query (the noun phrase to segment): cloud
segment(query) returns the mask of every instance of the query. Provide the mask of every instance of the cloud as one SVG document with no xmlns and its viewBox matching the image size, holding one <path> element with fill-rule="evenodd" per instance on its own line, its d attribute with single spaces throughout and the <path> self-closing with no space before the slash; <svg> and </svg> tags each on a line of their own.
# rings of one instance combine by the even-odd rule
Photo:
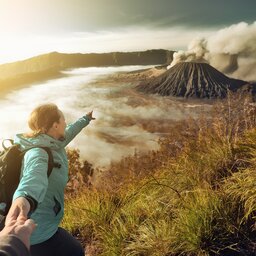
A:
<svg viewBox="0 0 256 256">
<path fill-rule="evenodd" d="M 121 28 L 133 26 L 147 26 L 160 28 L 165 27 L 185 26 L 190 28 L 197 27 L 213 27 L 236 23 L 240 21 L 252 22 L 255 18 L 255 11 L 256 5 L 254 0 L 247 0 L 246 4 L 240 1 L 227 0 L 223 1 L 218 0 L 214 1 L 196 0 L 184 1 L 186 0 L 162 0 L 158 2 L 154 0 L 132 0 L 128 1 L 112 0 L 98 0 L 94 1 L 88 0 L 57 0 L 53 1 L 47 0 L 42 1 L 24 0 L 14 1 L 0 0 L 0 25 L 1 31 L 6 31 L 6 28 L 14 33 L 24 33 L 27 35 L 40 31 L 44 34 L 54 34 L 62 32 L 110 30 L 114 28 Z"/>
<path fill-rule="evenodd" d="M 136 149 L 141 152 L 144 152 L 158 148 L 158 139 L 160 135 L 169 134 L 172 132 L 170 128 L 174 121 L 182 119 L 197 113 L 208 106 L 202 105 L 192 109 L 186 103 L 181 100 L 175 100 L 168 97 L 164 97 L 152 95 L 144 95 L 132 89 L 131 84 L 125 83 L 115 82 L 106 78 L 106 75 L 122 71 L 130 71 L 143 68 L 142 66 L 127 66 L 125 67 L 93 68 L 82 68 L 73 70 L 65 71 L 65 76 L 61 78 L 55 79 L 13 92 L 0 101 L 1 112 L 0 113 L 1 124 L 0 129 L 0 139 L 11 138 L 17 133 L 28 132 L 27 119 L 29 114 L 36 105 L 41 103 L 52 102 L 56 103 L 63 112 L 68 123 L 72 122 L 84 115 L 89 111 L 94 110 L 95 121 L 93 121 L 70 143 L 69 147 L 79 149 L 81 153 L 82 158 L 87 160 L 95 166 L 105 166 L 109 164 L 113 161 L 119 160 L 123 157 L 134 153 Z"/>
<path fill-rule="evenodd" d="M 216 68 L 223 72 L 231 75 L 234 77 L 246 80 L 256 80 L 256 74 L 251 70 L 255 70 L 256 54 L 256 22 L 249 24 L 242 22 L 220 30 L 208 37 L 198 38 L 193 39 L 188 46 L 188 51 L 180 51 L 174 54 L 174 59 L 170 66 L 173 66 L 179 62 L 190 61 L 203 62 L 207 62 Z"/>
</svg>

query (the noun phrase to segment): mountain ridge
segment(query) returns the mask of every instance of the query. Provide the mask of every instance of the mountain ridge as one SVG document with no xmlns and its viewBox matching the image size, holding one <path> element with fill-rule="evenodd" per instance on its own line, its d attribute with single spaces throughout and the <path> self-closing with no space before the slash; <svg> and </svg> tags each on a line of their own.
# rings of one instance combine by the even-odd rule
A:
<svg viewBox="0 0 256 256">
<path fill-rule="evenodd" d="M 53 52 L 36 56 L 23 60 L 15 62 L 3 64 L 0 65 L 0 79 L 5 79 L 19 75 L 27 73 L 38 72 L 44 71 L 48 69 L 55 69 L 59 68 L 59 70 L 68 68 L 85 67 L 92 67 L 111 66 L 134 65 L 150 65 L 167 64 L 171 62 L 174 51 L 172 51 L 161 49 L 152 49 L 152 50 L 132 52 L 120 52 L 98 53 L 65 53 Z"/>
</svg>

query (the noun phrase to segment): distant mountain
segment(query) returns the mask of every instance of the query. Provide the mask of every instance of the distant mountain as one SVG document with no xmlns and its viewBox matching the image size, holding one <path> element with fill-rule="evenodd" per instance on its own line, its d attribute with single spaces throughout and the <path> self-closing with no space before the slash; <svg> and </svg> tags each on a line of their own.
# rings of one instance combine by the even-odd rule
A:
<svg viewBox="0 0 256 256">
<path fill-rule="evenodd" d="M 206 63 L 185 62 L 177 64 L 165 72 L 161 75 L 155 78 L 144 81 L 135 88 L 143 92 L 157 94 L 164 96 L 168 96 L 169 95 L 181 97 L 210 98 L 225 98 L 227 94 L 228 90 L 235 91 L 242 89 L 247 90 L 252 90 L 251 86 L 248 82 L 240 80 L 230 78 L 226 76 L 208 64 Z"/>
<path fill-rule="evenodd" d="M 41 72 L 49 69 L 62 70 L 67 68 L 88 67 L 116 66 L 127 65 L 148 65 L 167 64 L 172 61 L 173 51 L 158 49 L 160 50 L 152 50 L 137 52 L 122 52 L 100 53 L 94 53 L 82 54 L 78 53 L 74 54 L 70 54 L 54 52 L 47 54 L 37 56 L 32 58 L 17 62 L 4 64 L 0 65 L 0 79 L 12 78 L 18 75 L 29 73 Z"/>
<path fill-rule="evenodd" d="M 0 93 L 9 91 L 10 89 L 14 89 L 35 82 L 42 81 L 60 76 L 62 75 L 60 71 L 66 69 L 72 68 L 87 67 L 119 66 L 126 65 L 167 65 L 172 61 L 173 51 L 160 49 L 158 50 L 150 50 L 138 52 L 122 52 L 100 53 L 96 53 L 82 54 L 78 53 L 74 54 L 69 54 L 54 52 L 47 54 L 41 55 L 21 61 L 10 63 L 0 65 Z"/>
<path fill-rule="evenodd" d="M 35 82 L 45 81 L 46 80 L 52 78 L 62 77 L 64 75 L 63 74 L 59 72 L 59 69 L 53 68 L 38 72 L 33 72 L 21 74 L 11 77 L 1 80 L 0 78 L 0 95 L 3 94 L 7 93 L 11 90 L 17 89 L 25 86 L 30 85 Z"/>
</svg>

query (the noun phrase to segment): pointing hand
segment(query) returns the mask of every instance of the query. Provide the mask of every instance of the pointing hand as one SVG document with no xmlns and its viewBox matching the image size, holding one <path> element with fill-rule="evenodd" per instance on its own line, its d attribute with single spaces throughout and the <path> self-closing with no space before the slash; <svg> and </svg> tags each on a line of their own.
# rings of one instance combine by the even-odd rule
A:
<svg viewBox="0 0 256 256">
<path fill-rule="evenodd" d="M 86 116 L 91 120 L 95 120 L 95 118 L 91 115 L 93 115 L 93 111 L 91 111 L 87 113 Z"/>
</svg>

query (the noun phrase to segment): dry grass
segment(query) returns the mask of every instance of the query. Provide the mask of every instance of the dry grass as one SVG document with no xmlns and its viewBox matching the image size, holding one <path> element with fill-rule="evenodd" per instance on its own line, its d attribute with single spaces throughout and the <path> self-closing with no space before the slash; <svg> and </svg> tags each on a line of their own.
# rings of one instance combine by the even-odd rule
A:
<svg viewBox="0 0 256 256">
<path fill-rule="evenodd" d="M 256 199 L 256 129 L 256 115 L 255 108 L 248 98 L 241 96 L 230 96 L 227 101 L 217 102 L 211 116 L 179 123 L 173 131 L 174 136 L 162 139 L 160 151 L 150 152 L 146 155 L 135 155 L 124 159 L 119 163 L 113 164 L 108 172 L 104 175 L 105 189 L 89 188 L 85 186 L 76 196 L 69 194 L 66 201 L 67 205 L 63 226 L 79 236 L 86 246 L 89 255 L 93 256 L 98 255 L 110 256 L 115 255 L 162 256 L 189 255 L 193 256 L 220 255 L 256 255 L 255 241 Z M 78 155 L 70 162 L 76 162 Z"/>
</svg>

